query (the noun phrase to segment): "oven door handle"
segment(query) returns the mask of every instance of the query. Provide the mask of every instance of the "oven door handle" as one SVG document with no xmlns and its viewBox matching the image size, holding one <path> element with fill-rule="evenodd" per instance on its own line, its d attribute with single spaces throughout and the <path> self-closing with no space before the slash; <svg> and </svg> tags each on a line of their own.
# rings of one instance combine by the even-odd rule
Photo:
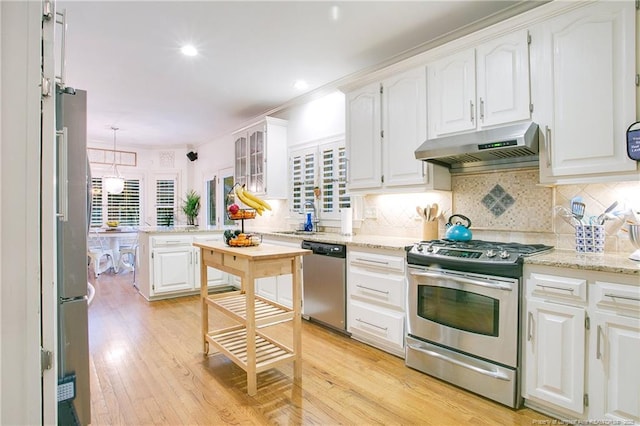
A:
<svg viewBox="0 0 640 426">
<path fill-rule="evenodd" d="M 487 282 L 476 280 L 469 278 L 461 277 L 453 275 L 436 273 L 430 272 L 417 272 L 411 271 L 410 274 L 414 276 L 423 277 L 435 278 L 440 279 L 449 279 L 458 282 L 480 286 L 488 288 L 508 291 L 512 291 L 512 286 L 505 284 L 499 284 Z"/>
<path fill-rule="evenodd" d="M 434 351 L 428 350 L 420 346 L 414 344 L 408 343 L 409 347 L 417 351 L 422 352 L 428 355 L 459 366 L 493 378 L 506 381 L 510 381 L 510 378 L 505 374 L 501 372 L 488 370 L 460 361 Z"/>
</svg>

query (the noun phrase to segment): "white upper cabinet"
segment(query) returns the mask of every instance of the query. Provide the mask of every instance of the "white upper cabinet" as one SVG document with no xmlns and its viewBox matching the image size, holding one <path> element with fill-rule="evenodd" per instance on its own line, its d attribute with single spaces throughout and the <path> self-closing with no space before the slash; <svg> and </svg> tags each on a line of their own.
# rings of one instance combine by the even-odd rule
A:
<svg viewBox="0 0 640 426">
<path fill-rule="evenodd" d="M 374 188 L 381 185 L 381 116 L 380 112 L 381 98 L 380 93 L 381 87 L 379 83 L 374 83 L 347 94 L 347 138 L 348 162 L 348 183 L 349 189 Z"/>
<path fill-rule="evenodd" d="M 535 106 L 534 119 L 541 127 L 541 151 L 540 156 L 541 182 L 558 183 L 625 174 L 637 177 L 637 164 L 626 156 L 626 129 L 636 119 L 635 102 L 635 11 L 633 2 L 596 2 L 549 20 L 531 28 L 532 94 Z"/>
<path fill-rule="evenodd" d="M 426 76 L 424 67 L 419 67 L 389 77 L 383 80 L 347 93 L 347 124 L 348 186 L 349 190 L 373 190 L 394 187 L 420 187 L 420 189 L 450 189 L 450 178 L 447 170 L 416 160 L 414 152 L 426 138 L 427 131 L 426 98 Z"/>
<path fill-rule="evenodd" d="M 428 109 L 429 137 L 433 138 L 454 133 L 476 130 L 530 118 L 529 67 L 528 34 L 527 30 L 520 30 L 482 44 L 474 48 L 467 49 L 432 62 L 428 66 Z"/>
<path fill-rule="evenodd" d="M 287 121 L 266 116 L 262 121 L 233 133 L 234 145 L 235 183 L 245 184 L 249 191 L 267 198 L 287 198 L 287 179 L 285 171 L 287 167 Z"/>
</svg>

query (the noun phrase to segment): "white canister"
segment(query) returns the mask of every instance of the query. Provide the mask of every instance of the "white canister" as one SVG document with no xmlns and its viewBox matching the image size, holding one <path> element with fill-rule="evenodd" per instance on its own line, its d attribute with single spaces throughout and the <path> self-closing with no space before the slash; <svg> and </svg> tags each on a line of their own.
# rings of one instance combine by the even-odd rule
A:
<svg viewBox="0 0 640 426">
<path fill-rule="evenodd" d="M 346 236 L 351 236 L 353 233 L 353 229 L 352 208 L 342 208 L 340 212 L 341 216 L 341 235 Z"/>
</svg>

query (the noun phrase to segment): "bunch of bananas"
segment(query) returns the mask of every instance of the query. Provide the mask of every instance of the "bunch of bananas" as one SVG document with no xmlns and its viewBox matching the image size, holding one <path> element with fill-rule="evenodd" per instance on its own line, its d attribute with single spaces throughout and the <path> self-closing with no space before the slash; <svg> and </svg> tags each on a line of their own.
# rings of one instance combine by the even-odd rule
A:
<svg viewBox="0 0 640 426">
<path fill-rule="evenodd" d="M 234 188 L 234 193 L 238 200 L 239 200 L 246 205 L 256 210 L 256 211 L 260 216 L 266 210 L 271 210 L 271 206 L 265 201 L 246 190 L 245 185 L 239 185 Z"/>
</svg>

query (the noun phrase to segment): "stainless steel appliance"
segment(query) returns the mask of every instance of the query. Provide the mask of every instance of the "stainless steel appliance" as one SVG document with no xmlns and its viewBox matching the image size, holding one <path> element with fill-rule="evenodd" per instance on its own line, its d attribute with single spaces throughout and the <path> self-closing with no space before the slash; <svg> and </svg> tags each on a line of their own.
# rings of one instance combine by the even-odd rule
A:
<svg viewBox="0 0 640 426">
<path fill-rule="evenodd" d="M 87 424 L 91 423 L 90 402 L 88 326 L 88 313 L 87 240 L 90 181 L 86 150 L 86 92 L 69 88 L 56 91 L 57 163 L 58 216 L 57 231 L 58 330 L 58 424 Z"/>
<path fill-rule="evenodd" d="M 303 241 L 301 248 L 312 250 L 312 254 L 304 257 L 303 262 L 303 317 L 308 320 L 315 321 L 346 334 L 346 246 L 342 245 L 308 241 Z"/>
<path fill-rule="evenodd" d="M 415 152 L 415 158 L 450 168 L 451 173 L 473 172 L 518 167 L 533 167 L 538 165 L 539 130 L 537 124 L 533 122 L 524 122 L 497 128 L 430 139 L 424 142 Z"/>
<path fill-rule="evenodd" d="M 521 404 L 520 387 L 520 321 L 523 256 L 550 250 L 551 246 L 492 242 L 477 240 L 461 242 L 446 240 L 435 240 L 417 243 L 410 247 L 407 254 L 408 270 L 408 329 L 405 358 L 406 365 L 517 409 Z"/>
</svg>

